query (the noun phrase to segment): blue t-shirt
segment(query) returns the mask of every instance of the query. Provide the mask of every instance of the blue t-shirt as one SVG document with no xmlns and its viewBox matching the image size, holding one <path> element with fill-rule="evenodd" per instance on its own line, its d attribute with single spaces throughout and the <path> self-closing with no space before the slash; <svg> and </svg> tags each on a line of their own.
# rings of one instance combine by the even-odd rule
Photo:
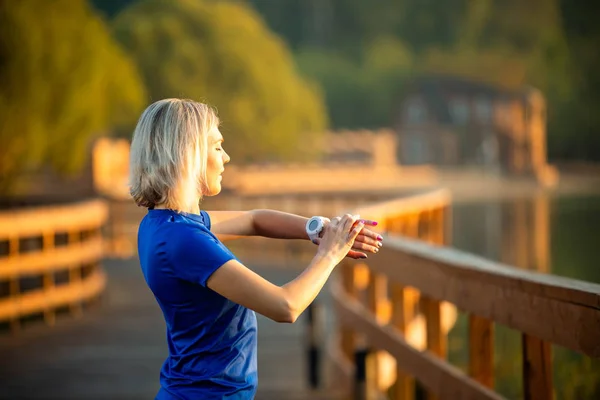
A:
<svg viewBox="0 0 600 400">
<path fill-rule="evenodd" d="M 254 397 L 257 384 L 256 336 L 257 330 L 256 317 L 254 312 L 225 298 L 207 287 L 206 282 L 213 272 L 225 263 L 236 258 L 210 231 L 210 218 L 203 210 L 199 215 L 162 210 L 149 210 L 141 222 L 138 233 L 138 251 L 143 274 L 163 313 L 166 324 L 169 355 L 162 367 L 160 377 L 161 388 L 156 399 L 250 399 Z"/>
</svg>

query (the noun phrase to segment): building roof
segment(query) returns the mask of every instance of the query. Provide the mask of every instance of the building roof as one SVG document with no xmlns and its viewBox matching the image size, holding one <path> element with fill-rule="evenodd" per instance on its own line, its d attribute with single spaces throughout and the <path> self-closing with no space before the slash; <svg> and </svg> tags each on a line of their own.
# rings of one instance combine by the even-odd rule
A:
<svg viewBox="0 0 600 400">
<path fill-rule="evenodd" d="M 513 90 L 502 88 L 501 86 L 457 76 L 441 75 L 425 75 L 414 78 L 408 85 L 407 96 L 416 92 L 420 93 L 437 120 L 441 123 L 451 124 L 452 120 L 448 104 L 444 95 L 449 92 L 461 94 L 470 97 L 476 97 L 480 96 L 490 98 L 494 100 L 515 100 L 526 101 L 533 93 L 537 93 L 536 89 L 525 87 L 519 90 Z"/>
</svg>

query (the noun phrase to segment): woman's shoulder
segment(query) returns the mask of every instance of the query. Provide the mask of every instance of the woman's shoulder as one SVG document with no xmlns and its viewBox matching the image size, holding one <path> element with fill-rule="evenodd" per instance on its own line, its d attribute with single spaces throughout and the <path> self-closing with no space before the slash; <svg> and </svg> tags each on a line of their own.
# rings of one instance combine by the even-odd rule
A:
<svg viewBox="0 0 600 400">
<path fill-rule="evenodd" d="M 178 239 L 182 236 L 186 237 L 190 235 L 197 235 L 206 236 L 207 238 L 216 239 L 212 234 L 209 227 L 204 221 L 204 217 L 200 215 L 188 215 L 169 210 L 149 210 L 148 214 L 144 217 L 140 223 L 139 230 L 141 234 L 145 233 L 155 237 L 162 237 L 172 239 Z"/>
<path fill-rule="evenodd" d="M 188 226 L 205 228 L 210 229 L 210 219 L 207 213 L 203 211 L 198 214 L 193 214 L 184 212 L 180 212 L 168 209 L 155 209 L 153 210 L 149 210 L 143 220 L 148 222 L 152 225 L 166 225 L 176 227 L 178 228 Z"/>
</svg>

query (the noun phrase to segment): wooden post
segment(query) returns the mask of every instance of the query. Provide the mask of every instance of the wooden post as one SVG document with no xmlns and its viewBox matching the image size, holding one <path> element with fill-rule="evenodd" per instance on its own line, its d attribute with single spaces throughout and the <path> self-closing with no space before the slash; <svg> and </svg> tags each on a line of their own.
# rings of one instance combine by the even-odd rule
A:
<svg viewBox="0 0 600 400">
<path fill-rule="evenodd" d="M 385 323 L 386 315 L 385 315 L 387 299 L 387 279 L 385 275 L 373 273 L 371 271 L 368 287 L 368 301 L 369 309 L 373 314 L 376 320 L 380 323 Z"/>
<path fill-rule="evenodd" d="M 515 230 L 512 234 L 513 237 L 512 246 L 514 246 L 515 256 L 515 266 L 525 269 L 531 269 L 532 267 L 529 262 L 529 257 L 532 250 L 529 244 L 529 228 L 528 209 L 526 201 L 522 199 L 519 199 L 514 206 L 514 224 Z"/>
<path fill-rule="evenodd" d="M 438 226 L 439 224 L 437 216 L 439 212 L 439 209 L 433 208 L 428 210 L 427 211 L 427 241 L 432 244 L 439 244 L 440 240 L 439 235 L 439 231 Z"/>
<path fill-rule="evenodd" d="M 442 240 L 441 244 L 446 245 L 450 245 L 452 242 L 452 235 L 453 225 L 452 210 L 450 205 L 447 205 L 442 208 L 442 223 L 443 227 L 440 229 L 443 229 Z"/>
<path fill-rule="evenodd" d="M 440 301 L 425 296 L 421 296 L 421 303 L 426 323 L 427 350 L 436 355 L 442 359 L 446 359 L 446 339 L 444 336 L 441 325 L 441 305 Z M 438 397 L 428 392 L 427 399 L 432 400 L 437 399 Z"/>
<path fill-rule="evenodd" d="M 533 224 L 534 228 L 532 234 L 534 237 L 534 261 L 536 270 L 542 272 L 549 272 L 550 264 L 550 253 L 549 249 L 550 239 L 550 206 L 548 196 L 545 194 L 539 194 L 535 197 L 533 211 Z"/>
<path fill-rule="evenodd" d="M 20 278 L 18 275 L 14 275 L 9 278 L 9 298 L 14 299 L 20 295 Z M 19 256 L 19 236 L 12 236 L 8 239 L 9 245 L 8 258 L 15 258 Z M 16 315 L 15 317 L 11 318 L 10 323 L 10 328 L 12 333 L 16 335 L 20 330 L 20 316 Z"/>
<path fill-rule="evenodd" d="M 376 368 L 376 353 L 366 348 L 355 351 L 354 359 L 355 368 L 354 394 L 354 400 L 377 400 L 379 396 L 377 394 L 377 381 L 374 372 Z"/>
<path fill-rule="evenodd" d="M 54 288 L 54 271 L 49 271 L 43 273 L 43 285 L 45 294 L 48 295 Z M 49 232 L 45 232 L 43 235 L 43 252 L 48 252 L 54 249 L 54 231 Z M 44 313 L 44 319 L 47 325 L 52 326 L 55 324 L 55 313 L 54 309 L 50 306 L 46 306 Z"/>
<path fill-rule="evenodd" d="M 469 373 L 472 378 L 489 388 L 493 389 L 494 385 L 494 362 L 493 322 L 487 319 L 471 314 L 469 317 Z"/>
<path fill-rule="evenodd" d="M 316 389 L 320 386 L 322 349 L 321 348 L 323 340 L 322 332 L 323 334 L 323 310 L 321 305 L 316 298 L 307 308 L 307 347 L 307 373 L 309 384 L 312 389 Z"/>
<path fill-rule="evenodd" d="M 82 265 L 77 265 L 70 268 L 69 273 L 69 283 L 72 284 L 76 282 L 81 282 L 82 276 Z M 76 243 L 80 243 L 79 239 L 80 237 L 80 231 L 70 231 L 68 234 L 68 246 L 72 246 Z M 77 302 L 70 304 L 70 311 L 73 316 L 80 316 L 82 313 L 82 306 L 81 302 L 77 301 Z"/>
<path fill-rule="evenodd" d="M 441 305 L 440 301 L 425 296 L 421 296 L 422 300 L 423 310 L 425 317 L 427 329 L 427 349 L 441 358 L 446 358 L 446 341 L 443 335 L 441 324 Z"/>
<path fill-rule="evenodd" d="M 396 283 L 392 283 L 391 287 L 392 317 L 391 322 L 394 327 L 400 331 L 403 335 L 406 334 L 406 330 L 409 323 L 414 317 L 414 304 L 411 298 L 413 294 L 414 290 L 402 286 Z M 393 388 L 394 400 L 410 400 L 414 399 L 415 389 L 414 379 L 403 371 L 400 366 L 401 360 L 396 360 L 397 366 L 397 375 L 396 382 Z"/>
<path fill-rule="evenodd" d="M 357 292 L 354 284 L 355 278 L 355 267 L 350 261 L 344 260 L 338 268 L 341 268 L 342 278 L 342 284 L 347 295 L 353 298 L 357 298 Z M 353 361 L 356 342 L 356 333 L 349 328 L 342 325 L 341 328 L 341 342 L 342 352 L 348 361 Z"/>
<path fill-rule="evenodd" d="M 435 244 L 440 245 L 445 245 L 445 232 L 447 228 L 446 224 L 445 215 L 445 207 L 441 207 L 434 210 L 433 219 L 433 232 L 434 238 L 433 240 Z"/>
<path fill-rule="evenodd" d="M 414 239 L 418 239 L 419 237 L 419 215 L 418 213 L 416 214 L 411 214 L 406 216 L 407 220 L 405 226 L 404 224 L 405 230 L 405 232 L 406 236 Z"/>
<path fill-rule="evenodd" d="M 387 286 L 387 279 L 385 275 L 370 272 L 367 293 L 368 308 L 371 312 L 379 324 L 385 324 L 389 319 L 388 305 Z M 371 355 L 375 360 L 374 364 L 371 368 L 372 377 L 377 388 L 378 385 L 380 372 L 378 366 L 377 361 L 379 354 L 374 343 L 369 343 L 372 349 L 372 353 Z"/>
<path fill-rule="evenodd" d="M 544 341 L 532 336 L 526 334 L 522 334 L 523 374 L 523 394 L 524 400 L 553 400 L 553 394 L 552 369 L 551 350 L 550 343 Z"/>
<path fill-rule="evenodd" d="M 394 217 L 389 219 L 390 221 L 388 231 L 397 235 L 401 235 L 403 232 L 403 221 L 401 216 L 396 216 Z"/>
</svg>

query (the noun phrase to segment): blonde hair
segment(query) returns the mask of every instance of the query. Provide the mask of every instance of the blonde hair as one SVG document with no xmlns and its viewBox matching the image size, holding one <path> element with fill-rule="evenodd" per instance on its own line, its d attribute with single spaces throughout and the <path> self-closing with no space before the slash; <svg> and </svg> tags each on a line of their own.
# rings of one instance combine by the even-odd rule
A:
<svg viewBox="0 0 600 400">
<path fill-rule="evenodd" d="M 179 211 L 190 211 L 196 209 L 204 191 L 207 187 L 206 180 L 207 158 L 207 136 L 211 129 L 218 126 L 219 121 L 215 111 L 209 105 L 185 99 L 162 99 L 148 106 L 139 119 L 133 135 L 130 156 L 130 193 L 137 205 L 151 208 L 160 205 Z"/>
</svg>

